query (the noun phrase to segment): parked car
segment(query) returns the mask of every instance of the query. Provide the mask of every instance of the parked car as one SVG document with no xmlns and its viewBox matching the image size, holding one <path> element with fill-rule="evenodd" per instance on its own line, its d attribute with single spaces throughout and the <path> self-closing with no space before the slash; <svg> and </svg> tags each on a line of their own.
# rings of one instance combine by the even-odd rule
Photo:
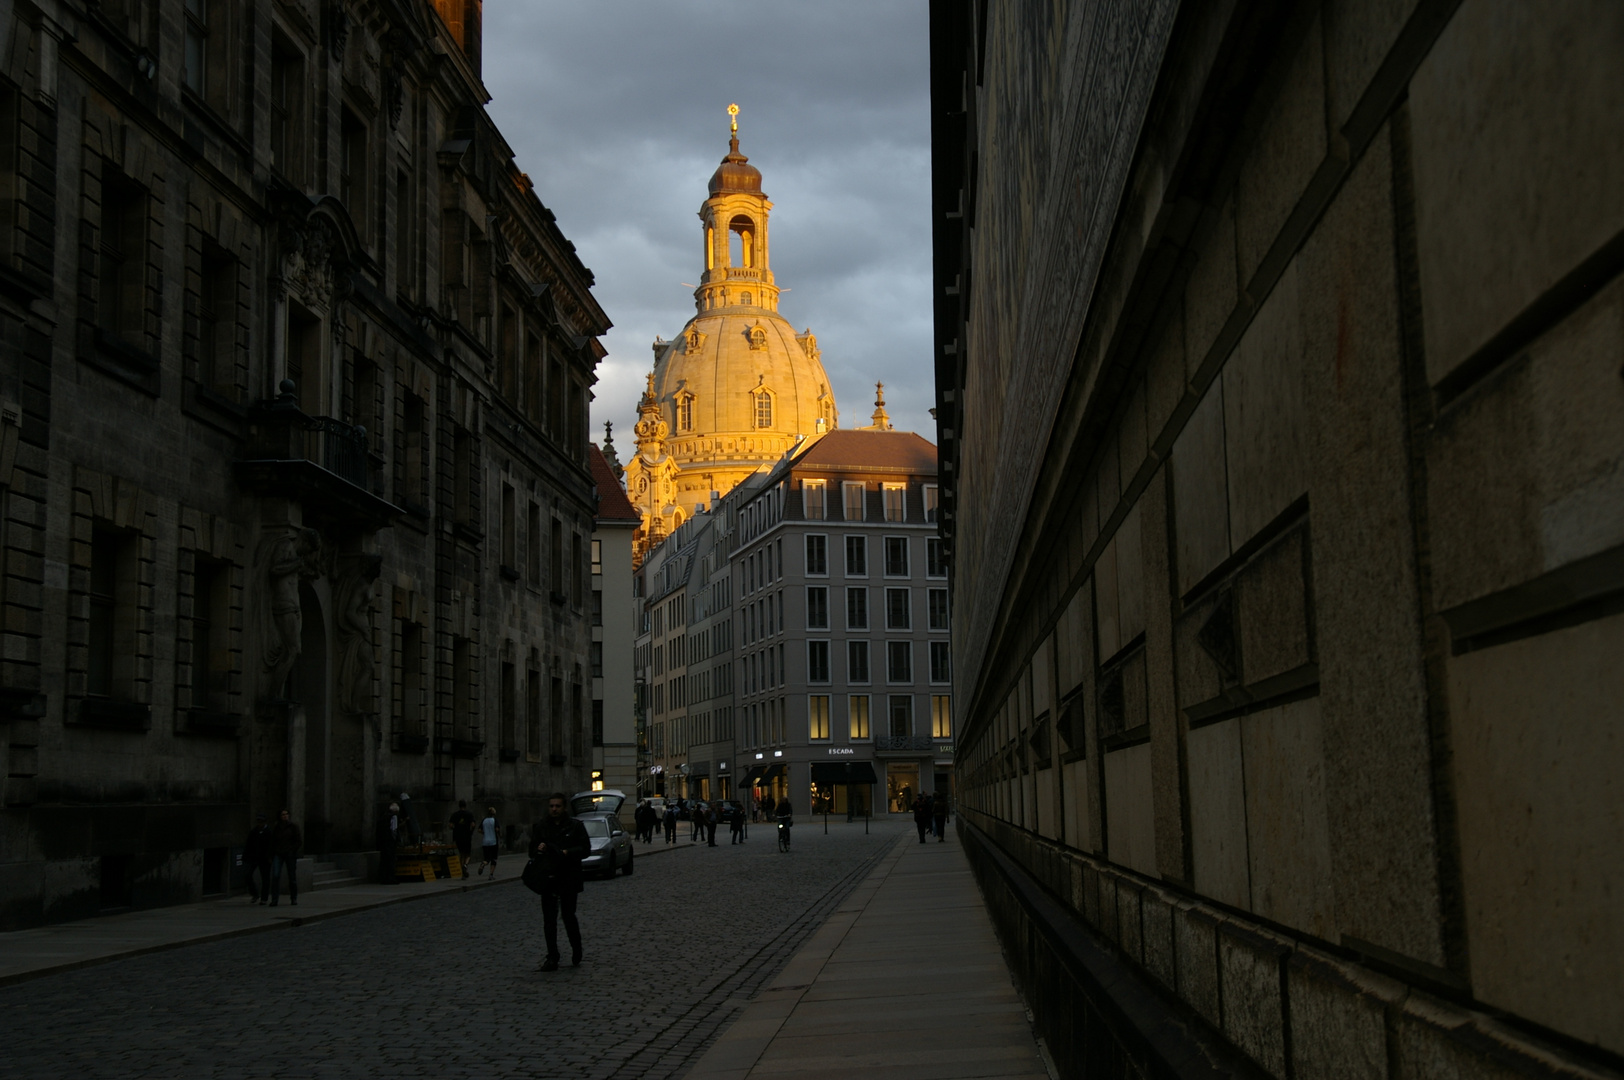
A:
<svg viewBox="0 0 1624 1080">
<path fill-rule="evenodd" d="M 632 874 L 634 853 L 631 839 L 615 813 L 590 812 L 576 815 L 586 831 L 591 847 L 590 854 L 582 860 L 583 873 L 598 873 L 611 877 L 617 870 L 627 875 Z"/>
<path fill-rule="evenodd" d="M 619 814 L 627 799 L 626 793 L 616 789 L 577 792 L 571 799 L 571 815 L 578 817 L 590 813 L 600 813 Z"/>
</svg>

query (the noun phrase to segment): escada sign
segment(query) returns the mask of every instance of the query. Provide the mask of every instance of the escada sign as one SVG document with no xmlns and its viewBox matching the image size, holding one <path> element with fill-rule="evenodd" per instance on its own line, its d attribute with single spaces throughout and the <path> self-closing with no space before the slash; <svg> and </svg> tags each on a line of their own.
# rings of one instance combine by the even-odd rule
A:
<svg viewBox="0 0 1624 1080">
<path fill-rule="evenodd" d="M 855 748 L 844 747 L 830 747 L 827 754 L 834 755 L 855 755 Z"/>
</svg>

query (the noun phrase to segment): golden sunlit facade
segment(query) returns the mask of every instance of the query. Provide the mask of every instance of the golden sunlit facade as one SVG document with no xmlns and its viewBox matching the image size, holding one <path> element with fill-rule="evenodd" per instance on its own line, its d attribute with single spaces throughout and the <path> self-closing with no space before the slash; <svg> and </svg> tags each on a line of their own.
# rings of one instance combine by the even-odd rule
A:
<svg viewBox="0 0 1624 1080">
<path fill-rule="evenodd" d="M 735 107 L 730 149 L 709 181 L 708 196 L 700 209 L 704 270 L 695 293 L 696 314 L 673 340 L 655 339 L 655 364 L 639 408 L 637 451 L 626 469 L 628 495 L 645 517 L 637 547 L 637 559 L 694 513 L 750 475 L 774 463 L 802 439 L 838 427 L 838 411 L 813 333 L 796 329 L 778 313 L 779 290 L 770 266 L 769 217 L 773 204 L 761 191 L 761 174 L 739 150 Z"/>
</svg>

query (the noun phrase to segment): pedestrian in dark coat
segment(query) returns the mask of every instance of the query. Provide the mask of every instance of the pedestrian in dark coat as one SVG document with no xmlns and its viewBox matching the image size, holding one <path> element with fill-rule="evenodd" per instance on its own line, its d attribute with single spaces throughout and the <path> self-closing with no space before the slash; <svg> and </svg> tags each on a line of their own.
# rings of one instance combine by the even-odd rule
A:
<svg viewBox="0 0 1624 1080">
<path fill-rule="evenodd" d="M 532 857 L 542 861 L 545 885 L 541 893 L 547 956 L 540 969 L 544 971 L 557 971 L 560 955 L 557 937 L 557 924 L 561 914 L 572 951 L 571 965 L 580 965 L 583 954 L 582 940 L 576 913 L 578 896 L 583 891 L 581 861 L 590 851 L 590 841 L 582 824 L 568 814 L 566 797 L 562 792 L 549 796 L 547 816 L 532 825 Z"/>
<path fill-rule="evenodd" d="M 706 833 L 708 846 L 713 847 L 717 846 L 716 841 L 716 835 L 718 824 L 718 814 L 714 804 L 710 804 L 706 808 L 704 813 Z"/>
<path fill-rule="evenodd" d="M 278 906 L 281 876 L 284 868 L 287 872 L 290 904 L 297 906 L 297 878 L 296 863 L 302 844 L 302 836 L 298 826 L 291 821 L 290 810 L 282 809 L 278 821 L 272 828 L 271 906 Z"/>
<path fill-rule="evenodd" d="M 743 835 L 744 813 L 741 806 L 735 805 L 729 808 L 728 816 L 731 836 L 730 844 L 741 844 L 745 841 Z"/>
<path fill-rule="evenodd" d="M 462 868 L 461 878 L 469 878 L 468 865 L 471 859 L 471 842 L 476 820 L 472 812 L 468 809 L 466 800 L 459 800 L 459 809 L 450 816 L 449 823 L 452 828 L 454 843 L 458 851 Z"/>
<path fill-rule="evenodd" d="M 931 810 L 929 800 L 922 795 L 915 798 L 912 807 L 914 820 L 920 844 L 926 843 L 926 835 L 931 826 Z"/>
<path fill-rule="evenodd" d="M 250 897 L 250 903 L 266 904 L 269 898 L 271 885 L 272 845 L 271 827 L 266 814 L 262 813 L 257 816 L 257 825 L 249 832 L 244 849 L 244 858 L 246 882 Z"/>
<path fill-rule="evenodd" d="M 664 820 L 665 840 L 666 844 L 675 844 L 678 822 L 678 812 L 676 806 L 672 804 L 667 804 Z"/>
<path fill-rule="evenodd" d="M 696 801 L 692 804 L 690 812 L 691 826 L 691 840 L 696 842 L 700 840 L 704 827 L 704 820 L 705 808 L 703 803 Z"/>
<path fill-rule="evenodd" d="M 948 814 L 948 799 L 944 793 L 938 793 L 933 800 L 932 809 L 932 819 L 935 834 L 939 842 L 945 842 L 945 831 Z"/>
</svg>

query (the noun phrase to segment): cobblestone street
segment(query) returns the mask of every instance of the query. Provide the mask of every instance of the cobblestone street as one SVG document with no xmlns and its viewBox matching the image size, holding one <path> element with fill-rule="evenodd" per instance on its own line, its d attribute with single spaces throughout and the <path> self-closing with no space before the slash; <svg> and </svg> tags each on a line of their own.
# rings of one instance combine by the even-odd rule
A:
<svg viewBox="0 0 1624 1080">
<path fill-rule="evenodd" d="M 840 821 L 825 838 L 821 824 L 802 818 L 792 853 L 778 853 L 770 826 L 755 826 L 746 846 L 694 847 L 637 859 L 633 876 L 589 882 L 580 904 L 586 963 L 548 974 L 536 970 L 545 952 L 538 899 L 518 883 L 368 911 L 295 928 L 158 953 L 40 978 L 0 989 L 0 1009 L 7 1017 L 6 1075 L 21 1077 L 422 1077 L 663 1078 L 680 1076 L 903 832 L 901 822 L 875 821 L 871 835 Z M 500 868 L 516 877 L 523 861 L 510 855 Z"/>
</svg>

